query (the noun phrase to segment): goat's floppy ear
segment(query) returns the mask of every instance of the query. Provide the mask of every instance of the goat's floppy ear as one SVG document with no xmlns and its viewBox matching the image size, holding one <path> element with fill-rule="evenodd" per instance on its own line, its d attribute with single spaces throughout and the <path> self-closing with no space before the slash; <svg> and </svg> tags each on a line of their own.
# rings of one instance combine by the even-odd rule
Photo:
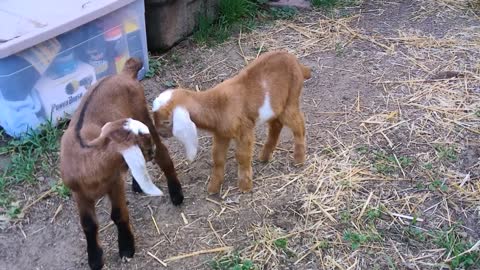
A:
<svg viewBox="0 0 480 270">
<path fill-rule="evenodd" d="M 197 153 L 198 147 L 198 141 L 197 130 L 196 126 L 190 118 L 189 112 L 185 108 L 181 107 L 176 107 L 173 111 L 173 116 L 172 118 L 173 122 L 173 126 L 172 131 L 174 136 L 184 145 L 186 152 L 186 156 L 189 161 L 193 161 Z"/>
</svg>

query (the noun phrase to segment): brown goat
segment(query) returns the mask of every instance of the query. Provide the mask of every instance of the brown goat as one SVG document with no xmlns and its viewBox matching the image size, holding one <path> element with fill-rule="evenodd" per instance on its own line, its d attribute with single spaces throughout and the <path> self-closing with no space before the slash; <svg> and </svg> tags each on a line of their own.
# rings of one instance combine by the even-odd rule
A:
<svg viewBox="0 0 480 270">
<path fill-rule="evenodd" d="M 143 87 L 136 79 L 138 70 L 142 67 L 142 63 L 135 59 L 131 58 L 126 62 L 123 73 L 104 78 L 88 90 L 81 102 L 61 140 L 60 169 L 63 182 L 71 189 L 78 208 L 81 224 L 85 234 L 87 242 L 88 261 L 91 269 L 101 269 L 103 265 L 103 252 L 98 242 L 98 225 L 95 212 L 95 201 L 107 194 L 112 204 L 111 218 L 117 226 L 118 234 L 119 255 L 122 259 L 133 257 L 135 251 L 133 234 L 131 229 L 125 195 L 124 183 L 129 167 L 133 176 L 132 188 L 136 191 L 143 191 L 148 194 L 159 196 L 163 194 L 152 182 L 147 172 L 143 150 L 152 152 L 152 140 L 156 147 L 154 158 L 165 174 L 167 179 L 171 201 L 176 205 L 182 204 L 183 198 L 182 188 L 167 149 L 162 143 L 155 129 L 148 110 Z"/>
<path fill-rule="evenodd" d="M 238 181 L 239 189 L 244 192 L 250 191 L 253 187 L 251 166 L 254 142 L 254 130 L 256 123 L 269 122 L 269 134 L 259 158 L 265 162 L 271 159 L 272 154 L 278 142 L 280 131 L 284 125 L 288 126 L 293 132 L 295 142 L 294 153 L 294 161 L 299 164 L 305 162 L 305 135 L 304 116 L 300 109 L 300 97 L 304 80 L 310 78 L 311 69 L 300 64 L 296 57 L 286 52 L 277 51 L 263 54 L 234 77 L 223 82 L 209 90 L 198 92 L 182 89 L 168 90 L 160 94 L 154 102 L 153 107 L 155 125 L 159 134 L 166 137 L 173 135 L 183 143 L 186 149 L 188 159 L 192 160 L 195 156 L 197 151 L 197 138 L 196 127 L 213 133 L 213 170 L 207 189 L 210 194 L 218 193 L 224 180 L 224 168 L 230 140 L 234 139 L 236 143 L 236 157 L 238 164 Z"/>
</svg>

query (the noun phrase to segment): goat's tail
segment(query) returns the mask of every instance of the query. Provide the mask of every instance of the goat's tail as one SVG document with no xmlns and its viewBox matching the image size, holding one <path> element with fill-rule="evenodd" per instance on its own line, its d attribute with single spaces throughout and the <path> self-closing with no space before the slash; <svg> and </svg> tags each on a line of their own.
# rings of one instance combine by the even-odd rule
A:
<svg viewBox="0 0 480 270">
<path fill-rule="evenodd" d="M 138 78 L 137 77 L 138 71 L 142 68 L 143 64 L 141 60 L 137 58 L 133 58 L 133 57 L 127 60 L 122 71 L 122 73 L 134 79 Z"/>
<path fill-rule="evenodd" d="M 304 79 L 310 79 L 311 77 L 311 68 L 303 65 L 304 64 L 299 63 L 299 65 L 301 69 Z"/>
<path fill-rule="evenodd" d="M 124 159 L 131 171 L 134 178 L 137 182 L 144 193 L 154 196 L 162 196 L 163 193 L 152 181 L 146 167 L 146 160 L 138 144 L 139 136 L 150 134 L 147 126 L 141 122 L 130 118 L 125 118 L 115 121 L 106 123 L 102 128 L 101 133 L 98 137 L 90 142 L 89 146 L 102 146 L 111 140 L 122 155 Z"/>
</svg>

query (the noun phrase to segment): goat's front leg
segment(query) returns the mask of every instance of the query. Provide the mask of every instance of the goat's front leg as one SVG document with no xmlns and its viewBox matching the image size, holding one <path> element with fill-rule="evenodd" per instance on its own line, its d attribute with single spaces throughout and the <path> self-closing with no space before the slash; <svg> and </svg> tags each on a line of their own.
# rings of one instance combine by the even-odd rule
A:
<svg viewBox="0 0 480 270">
<path fill-rule="evenodd" d="M 238 164 L 238 184 L 240 191 L 245 192 L 251 191 L 253 187 L 253 183 L 252 179 L 253 175 L 251 163 L 252 163 L 253 147 L 255 138 L 253 129 L 248 129 L 241 133 L 236 139 L 236 157 Z"/>
<path fill-rule="evenodd" d="M 111 219 L 115 224 L 117 228 L 118 232 L 118 237 L 119 255 L 121 259 L 126 258 L 132 258 L 135 252 L 134 238 L 129 220 L 129 215 L 125 195 L 124 182 L 123 180 L 125 176 L 123 175 L 118 175 L 117 179 L 113 179 L 111 189 L 108 195 L 111 202 Z"/>
<path fill-rule="evenodd" d="M 177 177 L 176 171 L 172 160 L 169 154 L 168 150 L 162 142 L 159 136 L 149 115 L 146 105 L 141 118 L 140 119 L 148 128 L 151 135 L 156 148 L 154 159 L 166 176 L 168 188 L 171 200 L 174 205 L 179 205 L 184 201 L 184 197 L 181 184 Z M 135 189 L 135 182 L 133 182 L 131 187 Z"/>
<path fill-rule="evenodd" d="M 226 159 L 227 154 L 229 146 L 230 139 L 215 135 L 213 139 L 212 155 L 213 157 L 213 165 L 212 174 L 209 182 L 207 188 L 208 194 L 215 194 L 219 192 L 222 185 L 224 181 L 224 175 Z"/>
<path fill-rule="evenodd" d="M 92 270 L 97 270 L 102 269 L 104 264 L 103 257 L 103 251 L 98 242 L 98 223 L 96 218 L 95 209 L 95 204 L 94 200 L 89 199 L 78 193 L 75 193 L 74 195 L 79 213 L 81 225 L 85 235 L 87 243 L 87 247 L 88 261 L 89 265 Z"/>
</svg>

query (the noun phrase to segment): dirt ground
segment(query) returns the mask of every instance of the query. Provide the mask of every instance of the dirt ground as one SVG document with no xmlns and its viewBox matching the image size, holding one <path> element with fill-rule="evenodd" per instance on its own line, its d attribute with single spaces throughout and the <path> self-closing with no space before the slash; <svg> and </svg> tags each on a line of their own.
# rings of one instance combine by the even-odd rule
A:
<svg viewBox="0 0 480 270">
<path fill-rule="evenodd" d="M 365 1 L 357 7 L 337 10 L 334 20 L 325 16 L 326 12 L 302 11 L 293 19 L 261 25 L 253 31 L 234 36 L 226 43 L 213 47 L 198 46 L 187 40 L 157 59 L 165 63 L 157 76 L 144 82 L 149 101 L 172 84 L 203 90 L 235 74 L 262 50 L 285 49 L 297 55 L 303 64 L 313 67 L 313 77 L 305 83 L 302 106 L 306 117 L 308 162 L 299 168 L 292 165 L 293 139 L 289 130 L 283 130 L 281 141 L 272 161 L 266 165 L 254 160 L 254 191 L 248 194 L 241 194 L 236 187 L 236 162 L 231 148 L 226 170 L 226 180 L 220 196 L 207 196 L 206 187 L 211 167 L 211 136 L 200 133 L 201 150 L 195 161 L 189 164 L 185 162 L 183 150 L 174 139 L 164 140 L 174 160 L 186 197 L 182 207 L 174 207 L 167 197 L 155 198 L 134 194 L 128 189 L 129 209 L 136 242 L 136 254 L 132 261 L 125 263 L 119 260 L 116 231 L 109 218 L 110 205 L 106 199 L 98 202 L 97 213 L 101 228 L 100 239 L 104 249 L 105 269 L 165 269 L 151 254 L 168 263 L 167 269 L 209 269 L 209 262 L 218 259 L 227 253 L 208 253 L 175 260 L 174 256 L 221 247 L 231 247 L 244 259 L 252 260 L 258 269 L 448 269 L 448 262 L 456 260 L 455 243 L 475 243 L 480 239 L 480 19 L 463 1 L 406 0 L 402 1 Z M 22 220 L 14 221 L 0 231 L 0 269 L 88 269 L 85 240 L 73 201 L 53 196 L 41 200 L 33 206 Z M 23 197 L 35 199 L 50 187 L 38 185 L 27 190 Z M 152 165 L 151 171 L 158 186 L 166 191 L 166 183 L 161 171 Z M 454 233 L 454 243 L 439 240 L 441 233 Z M 265 127 L 258 127 L 257 140 L 260 145 L 265 139 Z M 478 257 L 471 269 L 480 269 Z"/>
</svg>

